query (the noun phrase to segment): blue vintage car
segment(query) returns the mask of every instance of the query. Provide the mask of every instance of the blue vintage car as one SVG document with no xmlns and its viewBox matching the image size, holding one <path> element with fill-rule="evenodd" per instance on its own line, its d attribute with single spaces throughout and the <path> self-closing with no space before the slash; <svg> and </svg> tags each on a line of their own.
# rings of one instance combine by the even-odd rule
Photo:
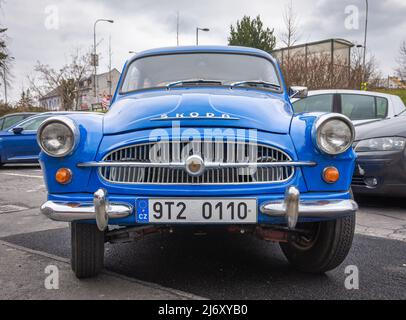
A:
<svg viewBox="0 0 406 320">
<path fill-rule="evenodd" d="M 355 164 L 355 155 L 353 151 L 354 129 L 350 120 L 343 115 L 327 113 L 304 113 L 295 115 L 289 99 L 293 96 L 305 97 L 307 89 L 303 88 L 286 88 L 279 66 L 272 56 L 258 49 L 219 46 L 154 49 L 139 53 L 126 63 L 110 110 L 106 115 L 75 114 L 47 119 L 38 130 L 38 140 L 42 150 L 40 157 L 48 190 L 48 201 L 41 208 L 41 212 L 53 220 L 71 222 L 72 240 L 72 268 L 78 278 L 95 277 L 103 266 L 104 244 L 137 239 L 155 232 L 173 232 L 186 228 L 215 229 L 259 236 L 265 240 L 279 242 L 286 257 L 293 265 L 304 272 L 323 273 L 336 268 L 346 257 L 352 244 L 357 206 L 353 200 L 350 186 Z"/>
</svg>

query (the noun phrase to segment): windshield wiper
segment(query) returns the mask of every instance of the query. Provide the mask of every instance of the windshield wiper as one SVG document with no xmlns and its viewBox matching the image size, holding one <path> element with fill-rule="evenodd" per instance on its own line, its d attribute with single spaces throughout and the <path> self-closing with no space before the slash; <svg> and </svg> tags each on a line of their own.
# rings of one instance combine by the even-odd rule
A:
<svg viewBox="0 0 406 320">
<path fill-rule="evenodd" d="M 266 81 L 258 80 L 253 80 L 249 81 L 242 81 L 233 83 L 229 86 L 232 88 L 240 86 L 262 86 L 266 88 L 270 88 L 274 89 L 279 90 L 281 89 L 280 85 L 274 84 Z"/>
<path fill-rule="evenodd" d="M 222 82 L 218 80 L 214 80 L 196 79 L 192 79 L 190 80 L 183 80 L 170 83 L 166 86 L 168 89 L 173 87 L 181 85 L 196 84 L 209 84 L 218 85 L 222 85 Z"/>
</svg>

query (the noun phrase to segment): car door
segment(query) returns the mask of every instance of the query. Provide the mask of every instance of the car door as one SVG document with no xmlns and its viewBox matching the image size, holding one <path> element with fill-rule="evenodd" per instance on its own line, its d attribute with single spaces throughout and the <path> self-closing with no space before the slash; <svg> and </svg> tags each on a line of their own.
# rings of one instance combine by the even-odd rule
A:
<svg viewBox="0 0 406 320">
<path fill-rule="evenodd" d="M 29 162 L 38 160 L 38 158 L 40 151 L 36 138 L 36 134 L 39 127 L 43 121 L 50 117 L 48 116 L 39 117 L 31 118 L 19 124 L 8 130 L 6 135 L 3 136 L 2 141 L 3 155 L 5 155 L 5 161 L 2 162 L 22 162 L 27 161 Z"/>
</svg>

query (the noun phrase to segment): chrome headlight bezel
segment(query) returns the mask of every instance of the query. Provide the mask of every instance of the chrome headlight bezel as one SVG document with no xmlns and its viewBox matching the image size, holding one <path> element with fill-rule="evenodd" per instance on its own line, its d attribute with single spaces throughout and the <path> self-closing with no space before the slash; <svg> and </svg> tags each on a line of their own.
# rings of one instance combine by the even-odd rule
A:
<svg viewBox="0 0 406 320">
<path fill-rule="evenodd" d="M 38 144 L 43 152 L 47 155 L 51 157 L 58 158 L 62 158 L 71 155 L 77 148 L 80 141 L 80 131 L 76 123 L 71 119 L 67 117 L 63 116 L 59 116 L 55 117 L 52 117 L 44 121 L 39 128 L 37 132 L 37 140 Z M 58 123 L 65 126 L 71 133 L 73 137 L 73 142 L 67 151 L 61 154 L 55 154 L 51 152 L 45 148 L 42 142 L 41 136 L 44 130 L 47 126 L 51 124 L 56 124 L 54 123 Z"/>
<path fill-rule="evenodd" d="M 324 154 L 331 155 L 329 156 L 334 156 L 342 154 L 348 151 L 352 146 L 354 142 L 355 138 L 355 129 L 353 124 L 349 118 L 341 114 L 335 113 L 330 114 L 326 114 L 319 117 L 314 123 L 312 135 L 314 144 L 318 150 Z M 350 131 L 351 138 L 346 146 L 340 150 L 336 152 L 331 152 L 330 150 L 326 150 L 323 146 L 321 139 L 322 139 L 321 135 L 321 131 L 326 124 L 334 120 L 341 121 L 347 125 Z"/>
</svg>

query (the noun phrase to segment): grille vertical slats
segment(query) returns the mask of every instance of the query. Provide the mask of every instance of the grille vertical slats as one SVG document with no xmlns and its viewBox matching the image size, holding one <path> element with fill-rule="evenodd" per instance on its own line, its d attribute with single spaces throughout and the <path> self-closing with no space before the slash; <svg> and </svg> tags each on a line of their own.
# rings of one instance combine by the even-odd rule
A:
<svg viewBox="0 0 406 320">
<path fill-rule="evenodd" d="M 202 176 L 192 177 L 184 170 L 178 168 L 162 167 L 148 167 L 148 164 L 157 163 L 179 163 L 190 155 L 200 155 L 206 162 L 225 163 L 249 163 L 255 165 L 255 163 L 286 162 L 293 161 L 286 153 L 273 147 L 240 142 L 216 141 L 190 142 L 174 142 L 162 141 L 157 143 L 143 144 L 126 147 L 112 152 L 104 158 L 104 162 L 130 162 L 145 163 L 146 167 L 117 167 L 111 166 L 100 168 L 99 173 L 103 179 L 113 183 L 130 184 L 194 184 L 209 185 L 213 184 L 258 183 L 280 183 L 288 180 L 293 177 L 295 171 L 294 166 L 246 168 L 207 168 Z"/>
</svg>

